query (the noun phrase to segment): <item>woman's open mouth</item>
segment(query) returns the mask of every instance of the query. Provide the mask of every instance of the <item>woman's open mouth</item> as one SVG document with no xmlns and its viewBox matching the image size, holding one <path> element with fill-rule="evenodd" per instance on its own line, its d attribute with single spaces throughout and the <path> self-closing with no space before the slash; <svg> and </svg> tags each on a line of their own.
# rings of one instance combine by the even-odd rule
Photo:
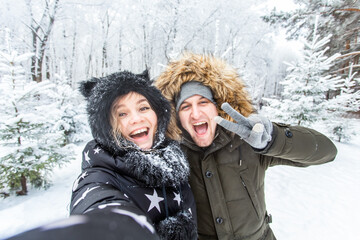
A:
<svg viewBox="0 0 360 240">
<path fill-rule="evenodd" d="M 202 135 L 206 133 L 208 128 L 208 123 L 206 122 L 198 122 L 194 124 L 193 123 L 194 130 L 198 135 Z"/>
<path fill-rule="evenodd" d="M 130 137 L 135 140 L 142 139 L 140 138 L 146 137 L 148 136 L 149 130 L 148 128 L 142 128 L 137 130 L 136 130 L 130 134 Z"/>
</svg>

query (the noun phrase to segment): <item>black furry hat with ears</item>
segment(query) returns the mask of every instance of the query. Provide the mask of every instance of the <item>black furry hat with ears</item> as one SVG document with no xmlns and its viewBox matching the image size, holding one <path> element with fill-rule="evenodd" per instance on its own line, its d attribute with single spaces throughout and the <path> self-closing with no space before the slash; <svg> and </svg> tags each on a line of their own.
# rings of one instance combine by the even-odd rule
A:
<svg viewBox="0 0 360 240">
<path fill-rule="evenodd" d="M 153 86 L 148 74 L 148 71 L 145 71 L 141 74 L 134 74 L 126 71 L 114 73 L 105 77 L 91 79 L 80 83 L 80 91 L 87 101 L 87 109 L 90 127 L 95 140 L 106 149 L 117 154 L 121 149 L 118 144 L 112 133 L 112 129 L 110 121 L 110 113 L 113 102 L 119 97 L 127 94 L 131 92 L 135 92 L 141 94 L 147 99 L 158 118 L 157 126 L 157 130 L 153 145 L 153 149 L 159 147 L 165 138 L 165 134 L 170 118 L 170 113 L 171 109 L 170 105 L 157 88 Z"/>
</svg>

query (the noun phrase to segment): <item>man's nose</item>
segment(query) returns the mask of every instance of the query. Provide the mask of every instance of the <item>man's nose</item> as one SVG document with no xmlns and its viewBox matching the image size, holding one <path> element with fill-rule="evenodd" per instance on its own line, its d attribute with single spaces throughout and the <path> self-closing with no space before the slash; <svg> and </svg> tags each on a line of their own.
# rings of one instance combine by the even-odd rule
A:
<svg viewBox="0 0 360 240">
<path fill-rule="evenodd" d="M 199 118 L 201 114 L 200 115 L 200 110 L 197 106 L 194 106 L 193 105 L 192 110 L 191 114 L 192 118 L 197 119 Z"/>
</svg>

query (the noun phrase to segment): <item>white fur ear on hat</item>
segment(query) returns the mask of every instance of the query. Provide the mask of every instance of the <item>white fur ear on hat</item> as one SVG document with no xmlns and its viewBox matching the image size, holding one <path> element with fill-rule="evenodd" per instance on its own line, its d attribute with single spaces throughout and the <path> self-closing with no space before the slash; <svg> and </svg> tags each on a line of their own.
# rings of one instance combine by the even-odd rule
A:
<svg viewBox="0 0 360 240">
<path fill-rule="evenodd" d="M 201 83 L 197 81 L 191 81 L 183 84 L 180 91 L 177 99 L 176 100 L 176 109 L 177 113 L 180 107 L 180 106 L 186 99 L 195 95 L 199 95 L 204 97 L 211 101 L 212 103 L 216 104 L 214 100 L 213 95 L 209 87 L 205 86 Z"/>
</svg>

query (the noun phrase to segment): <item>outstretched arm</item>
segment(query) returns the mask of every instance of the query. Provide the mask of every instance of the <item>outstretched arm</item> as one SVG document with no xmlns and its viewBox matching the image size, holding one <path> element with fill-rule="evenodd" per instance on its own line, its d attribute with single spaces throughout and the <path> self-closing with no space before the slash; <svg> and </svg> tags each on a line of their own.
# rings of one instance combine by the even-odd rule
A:
<svg viewBox="0 0 360 240">
<path fill-rule="evenodd" d="M 9 238 L 6 240 L 46 240 L 50 239 L 55 240 L 60 240 L 77 239 L 81 240 L 102 239 L 145 239 L 156 240 L 160 239 L 151 223 L 145 216 L 128 206 L 103 205 L 102 207 L 95 208 L 83 215 L 72 215 L 68 218 L 63 219 L 43 225 L 39 227 L 19 234 Z"/>
<path fill-rule="evenodd" d="M 263 154 L 268 161 L 270 166 L 282 164 L 307 167 L 306 166 L 322 164 L 334 160 L 337 154 L 337 148 L 329 138 L 313 129 L 300 126 L 291 126 L 286 124 L 274 123 L 273 140 L 269 143 L 268 147 L 257 153 Z"/>
<path fill-rule="evenodd" d="M 224 103 L 221 107 L 227 113 L 236 121 L 236 123 L 230 122 L 220 117 L 215 117 L 215 121 L 224 128 L 237 134 L 245 141 L 254 148 L 257 153 L 264 155 L 264 160 L 268 166 L 277 165 L 307 166 L 325 163 L 334 160 L 337 153 L 337 149 L 330 139 L 324 135 L 312 129 L 299 126 L 292 126 L 285 124 L 273 123 L 268 119 L 259 115 L 254 114 L 246 117 L 235 111 L 228 103 Z"/>
</svg>

